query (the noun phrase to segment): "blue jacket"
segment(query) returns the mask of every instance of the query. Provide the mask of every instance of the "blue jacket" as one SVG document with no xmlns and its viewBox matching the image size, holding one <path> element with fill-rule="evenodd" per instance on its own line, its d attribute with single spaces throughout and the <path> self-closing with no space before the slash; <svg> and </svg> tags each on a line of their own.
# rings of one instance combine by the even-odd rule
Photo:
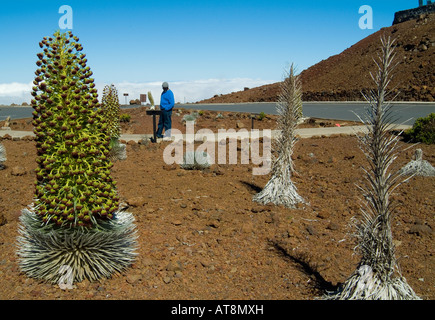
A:
<svg viewBox="0 0 435 320">
<path fill-rule="evenodd" d="M 172 109 L 174 107 L 175 103 L 173 92 L 169 89 L 165 92 L 165 91 L 161 94 L 161 98 L 160 107 L 162 110 L 166 110 L 168 111 Z"/>
</svg>

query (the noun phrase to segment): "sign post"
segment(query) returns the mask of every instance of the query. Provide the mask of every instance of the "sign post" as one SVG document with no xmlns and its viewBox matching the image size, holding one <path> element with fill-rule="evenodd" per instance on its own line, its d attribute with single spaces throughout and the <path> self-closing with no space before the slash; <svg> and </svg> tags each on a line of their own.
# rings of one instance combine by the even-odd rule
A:
<svg viewBox="0 0 435 320">
<path fill-rule="evenodd" d="M 147 101 L 147 95 L 145 94 L 140 94 L 140 101 L 142 105 L 146 105 L 145 104 Z"/>
</svg>

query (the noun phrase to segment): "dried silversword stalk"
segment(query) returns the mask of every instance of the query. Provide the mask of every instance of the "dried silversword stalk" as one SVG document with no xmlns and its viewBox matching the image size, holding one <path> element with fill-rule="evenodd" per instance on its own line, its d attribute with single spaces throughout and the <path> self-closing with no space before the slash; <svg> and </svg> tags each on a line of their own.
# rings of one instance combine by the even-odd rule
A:
<svg viewBox="0 0 435 320">
<path fill-rule="evenodd" d="M 294 208 L 298 203 L 305 203 L 304 199 L 299 195 L 296 188 L 291 179 L 294 169 L 292 156 L 297 139 L 296 134 L 296 128 L 298 124 L 298 120 L 302 117 L 302 91 L 299 77 L 295 75 L 293 64 L 290 70 L 282 84 L 277 109 L 279 114 L 277 130 L 281 133 L 274 143 L 274 149 L 277 154 L 272 163 L 272 171 L 270 179 L 262 191 L 254 196 L 253 201 L 265 204 L 272 203 L 276 205 L 283 205 L 286 207 Z"/>
<path fill-rule="evenodd" d="M 4 161 L 5 163 L 7 159 L 6 150 L 6 149 L 3 144 L 0 143 L 0 170 L 4 169 L 5 168 Z"/>
<path fill-rule="evenodd" d="M 401 184 L 405 181 L 399 171 L 392 172 L 389 167 L 397 157 L 399 150 L 399 136 L 392 135 L 389 131 L 394 128 L 390 123 L 392 119 L 391 105 L 385 102 L 389 94 L 387 88 L 391 81 L 393 71 L 395 67 L 394 40 L 381 38 L 382 53 L 376 62 L 378 69 L 377 74 L 372 76 L 377 88 L 364 96 L 369 104 L 364 122 L 367 128 L 367 133 L 359 138 L 362 150 L 366 156 L 369 165 L 364 170 L 366 181 L 365 186 L 360 187 L 363 199 L 361 208 L 362 220 L 356 220 L 356 234 L 358 241 L 357 249 L 361 255 L 361 260 L 355 272 L 347 279 L 338 292 L 329 294 L 324 297 L 330 299 L 394 300 L 411 299 L 419 299 L 400 272 L 396 258 L 391 229 L 391 222 L 395 206 L 390 200 L 391 193 Z"/>
</svg>

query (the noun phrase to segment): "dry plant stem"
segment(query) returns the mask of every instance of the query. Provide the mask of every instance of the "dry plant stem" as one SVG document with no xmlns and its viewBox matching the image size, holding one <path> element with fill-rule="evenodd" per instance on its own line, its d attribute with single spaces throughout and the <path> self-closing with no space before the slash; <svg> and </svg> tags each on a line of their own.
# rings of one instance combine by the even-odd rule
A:
<svg viewBox="0 0 435 320">
<path fill-rule="evenodd" d="M 363 195 L 362 219 L 356 223 L 357 235 L 359 243 L 357 248 L 361 254 L 361 260 L 357 269 L 354 273 L 345 283 L 339 292 L 325 298 L 332 299 L 399 299 L 419 299 L 400 274 L 397 263 L 391 229 L 391 221 L 395 206 L 389 199 L 391 194 L 404 180 L 399 171 L 393 172 L 388 169 L 396 158 L 399 151 L 398 142 L 398 136 L 394 136 L 389 133 L 391 117 L 391 106 L 385 103 L 388 94 L 387 88 L 392 78 L 391 74 L 394 69 L 394 40 L 381 38 L 382 54 L 377 63 L 378 71 L 376 76 L 371 75 L 378 89 L 364 96 L 369 104 L 364 122 L 367 127 L 367 133 L 360 138 L 361 148 L 368 160 L 369 167 L 364 169 L 366 181 L 365 186 L 359 187 Z"/>
<path fill-rule="evenodd" d="M 265 204 L 272 203 L 276 205 L 282 205 L 292 208 L 296 206 L 296 204 L 304 202 L 303 198 L 298 194 L 296 188 L 291 180 L 291 176 L 294 171 L 292 156 L 297 139 L 295 131 L 302 114 L 302 92 L 299 77 L 295 75 L 293 65 L 287 75 L 281 86 L 281 91 L 278 102 L 277 108 L 279 116 L 278 121 L 278 130 L 282 133 L 276 140 L 273 147 L 277 154 L 277 157 L 273 159 L 271 178 L 262 191 L 253 197 L 253 201 Z"/>
<path fill-rule="evenodd" d="M 6 162 L 7 158 L 6 154 L 6 150 L 4 146 L 0 143 L 0 170 L 4 168 L 4 164 L 2 163 Z"/>
</svg>

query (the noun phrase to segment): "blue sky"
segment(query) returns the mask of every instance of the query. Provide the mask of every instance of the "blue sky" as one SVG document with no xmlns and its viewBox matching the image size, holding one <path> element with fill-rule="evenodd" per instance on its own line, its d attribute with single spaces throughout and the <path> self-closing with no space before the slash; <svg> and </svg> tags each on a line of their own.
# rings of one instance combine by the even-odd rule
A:
<svg viewBox="0 0 435 320">
<path fill-rule="evenodd" d="M 121 92 L 129 92 L 132 98 L 138 98 L 138 94 L 152 91 L 155 98 L 159 94 L 161 81 L 169 82 L 178 102 L 192 102 L 218 94 L 241 90 L 245 87 L 253 87 L 282 80 L 284 69 L 292 63 L 301 71 L 332 55 L 337 54 L 383 27 L 391 26 L 396 11 L 417 7 L 418 0 L 375 1 L 363 0 L 335 1 L 242 0 L 212 0 L 192 1 L 172 0 L 136 1 L 64 0 L 60 1 L 34 0 L 0 1 L 0 103 L 20 103 L 31 99 L 27 91 L 34 76 L 36 55 L 40 50 L 38 43 L 45 36 L 51 35 L 59 28 L 60 6 L 69 5 L 73 10 L 73 32 L 80 39 L 97 83 L 101 89 L 106 84 L 114 83 Z M 360 29 L 358 24 L 361 16 L 358 9 L 366 4 L 373 8 L 373 29 Z"/>
</svg>

